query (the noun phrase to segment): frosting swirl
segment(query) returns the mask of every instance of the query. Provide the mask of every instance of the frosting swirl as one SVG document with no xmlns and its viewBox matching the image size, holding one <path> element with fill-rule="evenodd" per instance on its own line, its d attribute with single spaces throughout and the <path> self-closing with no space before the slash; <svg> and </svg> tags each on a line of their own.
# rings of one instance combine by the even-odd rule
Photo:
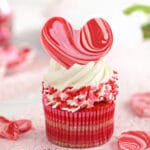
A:
<svg viewBox="0 0 150 150">
<path fill-rule="evenodd" d="M 116 82 L 117 80 L 117 73 L 110 69 L 102 60 L 96 63 L 95 62 L 91 62 L 86 65 L 81 65 L 77 64 L 73 65 L 70 69 L 67 69 L 58 64 L 53 58 L 50 62 L 50 66 L 47 74 L 45 77 L 43 84 L 43 91 L 42 89 L 43 97 L 46 101 L 46 105 L 52 105 L 52 108 L 59 108 L 63 110 L 75 112 L 76 111 L 83 108 L 89 108 L 94 106 L 94 103 L 103 101 L 104 102 L 112 102 L 117 99 L 116 98 L 117 93 L 118 95 L 118 89 L 117 91 L 118 86 Z"/>
<path fill-rule="evenodd" d="M 105 64 L 102 60 L 96 63 L 94 62 L 90 62 L 86 65 L 81 65 L 75 64 L 69 69 L 67 69 L 62 66 L 55 61 L 56 60 L 51 59 L 50 64 L 47 75 L 45 76 L 44 81 L 45 87 L 49 86 L 49 85 L 61 90 L 69 86 L 71 86 L 75 88 L 80 88 L 80 87 L 89 85 L 98 86 L 99 83 L 104 83 L 108 81 L 112 76 L 113 74 L 113 70 Z"/>
</svg>

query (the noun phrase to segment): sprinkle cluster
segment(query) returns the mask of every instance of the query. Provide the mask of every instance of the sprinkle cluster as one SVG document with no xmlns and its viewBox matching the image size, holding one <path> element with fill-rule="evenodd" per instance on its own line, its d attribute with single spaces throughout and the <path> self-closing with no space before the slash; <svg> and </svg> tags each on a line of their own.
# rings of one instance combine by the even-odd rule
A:
<svg viewBox="0 0 150 150">
<path fill-rule="evenodd" d="M 43 91 L 43 96 L 48 99 L 47 101 L 47 105 L 52 105 L 52 108 L 60 108 L 60 109 L 74 112 L 80 109 L 85 108 L 89 108 L 93 107 L 95 102 L 99 102 L 103 101 L 106 102 L 110 102 L 116 100 L 116 97 L 118 93 L 118 86 L 116 82 L 118 80 L 117 76 L 117 72 L 114 71 L 114 75 L 110 80 L 105 83 L 101 83 L 97 86 L 90 86 L 92 85 L 87 86 L 83 86 L 79 88 L 78 89 L 70 86 L 71 87 L 66 87 L 65 89 L 61 90 L 59 90 L 51 86 L 45 87 L 44 88 L 44 82 L 43 85 L 42 93 Z"/>
</svg>

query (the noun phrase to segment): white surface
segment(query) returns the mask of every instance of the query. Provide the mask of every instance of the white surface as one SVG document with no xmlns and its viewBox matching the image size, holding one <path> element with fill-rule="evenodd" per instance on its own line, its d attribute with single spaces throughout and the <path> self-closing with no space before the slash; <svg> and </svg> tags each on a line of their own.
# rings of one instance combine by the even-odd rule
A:
<svg viewBox="0 0 150 150">
<path fill-rule="evenodd" d="M 114 35 L 114 44 L 110 53 L 106 57 L 108 63 L 118 70 L 119 74 L 119 80 L 120 92 L 119 96 L 117 100 L 116 115 L 116 125 L 115 129 L 114 138 L 107 144 L 101 147 L 92 149 L 103 150 L 109 149 L 116 150 L 116 142 L 115 138 L 122 132 L 130 129 L 135 130 L 139 129 L 142 130 L 150 130 L 150 119 L 140 118 L 135 115 L 132 111 L 128 103 L 129 98 L 132 93 L 142 91 L 146 91 L 150 89 L 150 67 L 149 69 L 150 61 L 150 41 L 143 42 L 139 26 L 145 19 L 143 14 L 136 13 L 129 17 L 123 15 L 122 10 L 131 4 L 137 2 L 150 4 L 149 0 L 128 0 L 120 0 L 122 1 L 114 0 L 113 1 L 107 0 L 63 0 L 25 0 L 10 0 L 14 13 L 14 42 L 20 45 L 26 43 L 43 53 L 42 48 L 40 42 L 40 31 L 43 24 L 49 17 L 56 16 L 60 15 L 67 18 L 74 26 L 78 28 L 86 22 L 88 18 L 95 17 L 103 17 L 109 22 L 112 27 Z M 11 99 L 7 101 L 0 101 L 0 115 L 4 115 L 14 118 L 16 113 L 22 112 L 23 114 L 23 110 L 38 105 L 40 105 L 41 101 L 40 91 L 36 94 L 29 95 L 25 97 L 19 97 L 16 99 Z M 56 149 L 61 150 L 62 148 L 50 146 L 47 142 L 44 142 L 46 150 Z M 44 150 L 44 145 L 43 147 L 37 143 L 36 147 L 31 150 Z M 19 150 L 15 145 L 12 150 Z M 29 150 L 31 149 L 26 147 L 24 150 Z M 42 138 L 45 138 L 44 131 Z M 6 150 L 2 149 L 0 146 L 0 150 Z"/>
</svg>

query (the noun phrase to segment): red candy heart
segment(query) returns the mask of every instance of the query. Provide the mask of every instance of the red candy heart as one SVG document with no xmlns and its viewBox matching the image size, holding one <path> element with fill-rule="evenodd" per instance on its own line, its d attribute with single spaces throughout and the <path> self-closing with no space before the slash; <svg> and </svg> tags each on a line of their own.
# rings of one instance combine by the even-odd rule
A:
<svg viewBox="0 0 150 150">
<path fill-rule="evenodd" d="M 83 65 L 88 63 L 91 61 L 97 61 L 108 53 L 112 45 L 113 39 L 113 37 L 111 29 L 109 25 L 104 19 L 100 18 L 95 18 L 90 20 L 79 30 L 77 30 L 73 29 L 71 25 L 64 19 L 60 17 L 56 17 L 49 19 L 44 26 L 42 30 L 41 37 L 44 46 L 50 55 L 57 61 L 64 66 L 64 67 L 69 68 L 75 63 Z"/>
<path fill-rule="evenodd" d="M 0 47 L 0 77 L 2 77 L 6 75 L 10 74 L 14 72 L 16 72 L 20 69 L 18 68 L 22 68 L 32 61 L 34 54 L 29 48 L 25 48 L 19 49 L 16 47 L 12 45 L 10 45 L 6 47 Z"/>
<path fill-rule="evenodd" d="M 32 124 L 31 120 L 25 119 L 20 119 L 22 120 L 17 120 L 14 122 L 18 125 L 19 129 L 19 132 L 22 133 L 29 131 L 32 127 Z"/>
<path fill-rule="evenodd" d="M 119 138 L 118 141 L 118 149 L 121 150 L 150 150 L 150 134 L 143 131 L 129 131 L 127 132 L 123 132 Z"/>
<path fill-rule="evenodd" d="M 0 137 L 6 138 L 11 140 L 15 140 L 19 138 L 19 135 L 30 130 L 32 127 L 32 122 L 29 120 L 25 119 L 17 120 L 13 121 L 9 120 L 6 118 L 2 116 L 0 116 Z"/>
<path fill-rule="evenodd" d="M 8 68 L 12 68 L 15 67 L 20 64 L 27 60 L 31 52 L 32 51 L 28 48 L 19 49 L 16 47 L 12 45 L 11 45 L 9 46 L 8 46 L 4 48 L 0 47 L 0 66 L 4 66 Z"/>
<path fill-rule="evenodd" d="M 19 136 L 19 132 L 18 125 L 14 122 L 9 120 L 4 117 L 0 116 L 0 137 L 4 137 L 9 139 L 12 140 L 16 140 Z"/>
</svg>

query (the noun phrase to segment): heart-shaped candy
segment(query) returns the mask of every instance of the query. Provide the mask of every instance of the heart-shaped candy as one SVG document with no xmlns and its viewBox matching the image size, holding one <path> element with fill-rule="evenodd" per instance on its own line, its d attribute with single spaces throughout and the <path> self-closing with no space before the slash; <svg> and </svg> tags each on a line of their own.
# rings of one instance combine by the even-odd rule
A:
<svg viewBox="0 0 150 150">
<path fill-rule="evenodd" d="M 137 93 L 131 96 L 130 102 L 131 106 L 133 109 L 139 116 L 144 117 L 150 117 L 150 92 L 147 92 L 143 93 Z"/>
<path fill-rule="evenodd" d="M 64 19 L 60 17 L 56 17 L 49 19 L 44 26 L 42 30 L 41 36 L 42 42 L 44 46 L 48 52 L 54 59 L 65 67 L 68 68 L 77 63 L 83 65 L 88 63 L 91 61 L 97 61 L 108 53 L 112 45 L 113 39 L 113 37 L 111 29 L 109 25 L 104 19 L 100 18 L 94 18 L 90 20 L 79 30 L 77 30 L 73 29 L 71 25 Z"/>
<path fill-rule="evenodd" d="M 16 47 L 12 45 L 9 45 L 9 46 L 2 48 L 0 46 L 0 67 L 2 66 L 3 68 L 3 66 L 7 68 L 13 68 L 23 63 L 28 60 L 31 56 L 32 55 L 33 55 L 30 49 L 29 48 L 25 48 L 19 49 Z"/>
<path fill-rule="evenodd" d="M 28 131 L 32 128 L 32 124 L 31 120 L 25 119 L 17 120 L 13 121 L 9 120 L 6 118 L 2 116 L 0 116 L 0 137 L 7 138 L 11 140 L 17 140 L 19 136 L 19 134 L 20 134 L 24 133 Z"/>
<path fill-rule="evenodd" d="M 130 131 L 126 132 L 123 132 L 119 138 L 118 141 L 118 149 L 121 150 L 150 150 L 150 134 L 146 132 L 142 131 Z"/>
</svg>

